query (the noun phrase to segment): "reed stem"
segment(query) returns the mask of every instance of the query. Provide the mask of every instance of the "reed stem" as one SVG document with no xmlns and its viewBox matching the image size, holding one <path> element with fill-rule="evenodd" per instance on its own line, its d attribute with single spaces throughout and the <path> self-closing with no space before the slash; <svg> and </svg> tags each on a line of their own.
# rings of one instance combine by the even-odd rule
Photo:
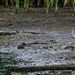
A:
<svg viewBox="0 0 75 75">
<path fill-rule="evenodd" d="M 19 0 L 16 0 L 16 13 L 18 13 L 19 7 Z"/>
</svg>

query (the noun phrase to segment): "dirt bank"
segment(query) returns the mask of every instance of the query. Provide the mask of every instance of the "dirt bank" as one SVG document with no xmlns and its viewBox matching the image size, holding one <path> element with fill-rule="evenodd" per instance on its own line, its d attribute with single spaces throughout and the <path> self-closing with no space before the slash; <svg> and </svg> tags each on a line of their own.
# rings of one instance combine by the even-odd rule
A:
<svg viewBox="0 0 75 75">
<path fill-rule="evenodd" d="M 75 13 L 73 9 L 74 8 L 68 7 L 64 7 L 58 8 L 58 12 L 56 15 L 54 12 L 55 9 L 53 8 L 49 9 L 49 13 L 47 16 L 45 12 L 47 11 L 45 11 L 46 9 L 44 8 L 29 8 L 30 11 L 29 12 L 22 10 L 24 9 L 20 7 L 19 12 L 17 15 L 15 12 L 15 8 L 11 7 L 6 8 L 0 7 L 0 30 L 71 30 L 69 29 L 75 28 Z"/>
</svg>

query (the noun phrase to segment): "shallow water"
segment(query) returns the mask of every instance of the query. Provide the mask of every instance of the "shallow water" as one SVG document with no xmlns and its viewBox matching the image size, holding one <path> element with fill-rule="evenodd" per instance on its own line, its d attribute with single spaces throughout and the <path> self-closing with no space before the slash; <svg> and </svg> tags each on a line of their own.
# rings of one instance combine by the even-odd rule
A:
<svg viewBox="0 0 75 75">
<path fill-rule="evenodd" d="M 1 61 L 0 63 L 3 63 L 1 67 L 0 65 L 0 68 L 2 68 L 10 66 L 17 66 L 21 67 L 28 66 L 42 66 L 47 65 L 62 64 L 75 64 L 75 39 L 72 35 L 71 31 L 66 31 L 68 32 L 62 31 L 64 32 L 54 31 L 49 31 L 51 32 L 45 31 L 41 31 L 41 34 L 40 31 L 18 31 L 17 33 L 16 31 L 14 35 L 4 35 L 0 36 L 0 57 Z M 23 43 L 27 44 L 24 47 L 24 49 L 18 49 L 18 45 L 21 44 Z M 1 70 L 0 71 L 5 71 L 7 70 L 3 69 Z M 36 75 L 36 73 L 32 73 L 32 75 Z M 73 70 L 71 73 L 75 73 Z M 12 75 L 16 74 L 17 73 L 13 73 Z M 49 73 L 48 70 L 47 72 Z M 29 75 L 28 73 L 27 75 Z"/>
</svg>

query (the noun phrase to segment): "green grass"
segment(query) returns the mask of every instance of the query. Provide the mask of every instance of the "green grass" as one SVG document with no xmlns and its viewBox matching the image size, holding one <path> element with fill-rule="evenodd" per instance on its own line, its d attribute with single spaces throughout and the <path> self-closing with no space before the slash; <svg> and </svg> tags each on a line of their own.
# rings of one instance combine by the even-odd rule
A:
<svg viewBox="0 0 75 75">
<path fill-rule="evenodd" d="M 55 0 L 55 13 L 57 13 L 58 4 L 58 0 Z"/>
<path fill-rule="evenodd" d="M 16 13 L 18 13 L 19 7 L 19 0 L 16 0 Z"/>
<path fill-rule="evenodd" d="M 74 0 L 70 0 L 70 6 L 74 6 L 73 5 Z"/>
</svg>

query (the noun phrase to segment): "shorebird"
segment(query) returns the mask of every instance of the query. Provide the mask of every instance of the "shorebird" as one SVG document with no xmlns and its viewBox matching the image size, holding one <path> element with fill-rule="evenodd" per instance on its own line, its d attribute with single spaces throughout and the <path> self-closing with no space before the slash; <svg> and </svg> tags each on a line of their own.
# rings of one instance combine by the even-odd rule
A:
<svg viewBox="0 0 75 75">
<path fill-rule="evenodd" d="M 72 35 L 75 39 L 75 32 L 73 28 L 72 31 Z"/>
</svg>

